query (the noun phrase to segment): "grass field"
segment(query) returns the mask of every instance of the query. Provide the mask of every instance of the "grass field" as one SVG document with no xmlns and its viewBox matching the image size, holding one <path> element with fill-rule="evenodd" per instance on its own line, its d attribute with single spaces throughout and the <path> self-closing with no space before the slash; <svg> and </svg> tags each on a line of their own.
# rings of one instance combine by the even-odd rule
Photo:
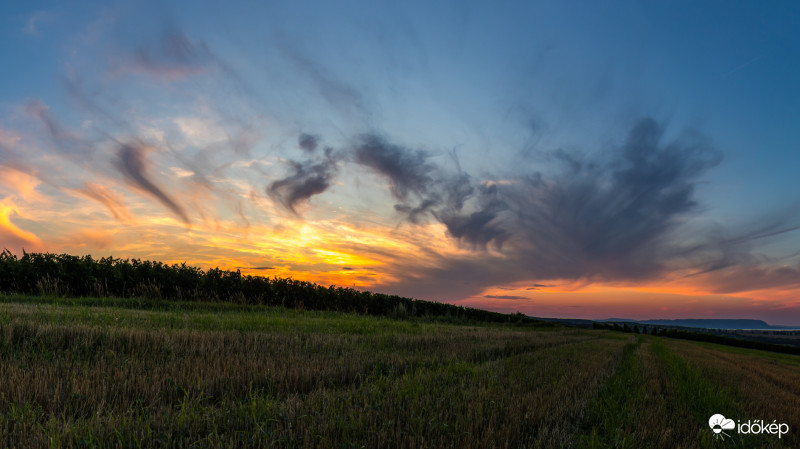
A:
<svg viewBox="0 0 800 449">
<path fill-rule="evenodd" d="M 473 324 L 414 318 L 409 320 L 236 304 L 149 302 L 132 299 L 74 299 L 0 295 L 0 446 L 5 447 L 267 447 L 408 448 L 577 447 L 588 448 L 797 447 L 800 443 L 800 357 L 642 335 L 561 327 L 542 328 L 507 324 Z M 733 419 L 786 423 L 791 427 L 787 435 L 737 435 L 717 441 L 707 423 L 715 412 Z"/>
</svg>

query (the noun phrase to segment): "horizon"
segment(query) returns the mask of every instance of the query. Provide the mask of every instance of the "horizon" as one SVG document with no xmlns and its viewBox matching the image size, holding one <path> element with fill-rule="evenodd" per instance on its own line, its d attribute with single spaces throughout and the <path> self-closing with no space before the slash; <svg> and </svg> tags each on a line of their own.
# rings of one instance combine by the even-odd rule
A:
<svg viewBox="0 0 800 449">
<path fill-rule="evenodd" d="M 800 313 L 800 144 L 800 35 L 795 32 L 800 6 L 791 3 L 702 5 L 687 1 L 669 5 L 513 2 L 504 5 L 352 2 L 253 6 L 243 2 L 89 2 L 69 7 L 57 2 L 3 4 L 0 55 L 7 65 L 0 78 L 0 249 L 153 260 L 297 279 L 509 313 L 582 319 L 657 316 L 673 319 L 761 319 L 771 325 L 798 326 Z"/>
</svg>

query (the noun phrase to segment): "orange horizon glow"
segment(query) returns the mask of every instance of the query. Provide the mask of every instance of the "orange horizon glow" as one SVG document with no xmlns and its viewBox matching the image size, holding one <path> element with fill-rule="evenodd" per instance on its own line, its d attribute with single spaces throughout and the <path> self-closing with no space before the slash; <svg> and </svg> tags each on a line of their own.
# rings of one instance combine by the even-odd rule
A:
<svg viewBox="0 0 800 449">
<path fill-rule="evenodd" d="M 229 221 L 197 222 L 189 226 L 170 216 L 132 219 L 121 197 L 99 184 L 85 183 L 85 190 L 75 190 L 73 210 L 106 224 L 101 228 L 86 228 L 78 221 L 63 221 L 56 232 L 39 236 L 14 223 L 14 216 L 30 222 L 56 220 L 60 212 L 36 209 L 35 205 L 47 199 L 36 189 L 39 184 L 26 180 L 16 184 L 19 204 L 8 195 L 0 204 L 0 227 L 5 245 L 17 253 L 22 249 L 98 257 L 137 258 L 209 268 L 236 270 L 248 275 L 291 278 L 320 284 L 379 291 L 406 279 L 398 269 L 402 261 L 412 260 L 414 266 L 435 269 L 441 258 L 462 257 L 470 253 L 448 238 L 442 224 L 431 224 L 412 228 L 383 225 L 356 225 L 333 218 L 309 221 L 286 216 L 280 224 L 241 226 Z M 479 294 L 466 297 L 422 298 L 505 312 L 520 311 L 529 315 L 597 319 L 616 317 L 641 319 L 703 317 L 745 317 L 760 313 L 778 320 L 783 312 L 796 313 L 800 291 L 797 287 L 718 293 L 707 278 L 671 277 L 643 282 L 591 282 L 559 279 L 518 282 L 486 288 Z"/>
</svg>

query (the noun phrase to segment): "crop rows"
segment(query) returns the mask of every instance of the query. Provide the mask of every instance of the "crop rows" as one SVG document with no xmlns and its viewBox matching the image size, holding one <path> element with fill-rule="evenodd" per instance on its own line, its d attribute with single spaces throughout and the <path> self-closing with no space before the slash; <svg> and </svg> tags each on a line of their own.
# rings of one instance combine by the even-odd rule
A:
<svg viewBox="0 0 800 449">
<path fill-rule="evenodd" d="M 799 442 L 793 431 L 784 436 L 734 436 L 725 441 L 716 440 L 707 424 L 710 414 L 787 422 L 793 430 L 800 426 L 800 358 L 636 334 L 564 328 L 535 328 L 505 324 L 458 325 L 415 319 L 398 319 L 253 306 L 199 305 L 195 309 L 99 306 L 71 305 L 68 297 L 49 304 L 23 302 L 15 295 L 13 303 L 0 301 L 0 447 L 443 447 L 472 448 L 565 447 L 597 448 L 794 447 Z"/>
</svg>

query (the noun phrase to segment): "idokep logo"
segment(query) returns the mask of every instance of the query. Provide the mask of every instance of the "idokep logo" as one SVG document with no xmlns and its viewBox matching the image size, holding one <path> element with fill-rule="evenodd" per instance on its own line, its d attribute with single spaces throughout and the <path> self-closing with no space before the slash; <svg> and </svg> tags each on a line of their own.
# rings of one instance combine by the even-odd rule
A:
<svg viewBox="0 0 800 449">
<path fill-rule="evenodd" d="M 726 419 L 723 415 L 719 414 L 715 414 L 710 417 L 709 421 L 709 425 L 714 433 L 716 438 L 724 439 L 725 436 L 731 437 L 725 430 L 731 430 L 735 428 L 735 422 L 731 419 Z"/>
<path fill-rule="evenodd" d="M 743 423 L 738 420 L 736 424 L 732 419 L 725 418 L 722 414 L 713 414 L 709 420 L 709 425 L 714 434 L 715 438 L 723 439 L 732 436 L 724 430 L 735 430 L 740 434 L 777 434 L 779 439 L 790 430 L 787 423 L 778 423 L 774 421 L 771 423 L 766 423 L 762 420 L 749 420 Z"/>
</svg>

